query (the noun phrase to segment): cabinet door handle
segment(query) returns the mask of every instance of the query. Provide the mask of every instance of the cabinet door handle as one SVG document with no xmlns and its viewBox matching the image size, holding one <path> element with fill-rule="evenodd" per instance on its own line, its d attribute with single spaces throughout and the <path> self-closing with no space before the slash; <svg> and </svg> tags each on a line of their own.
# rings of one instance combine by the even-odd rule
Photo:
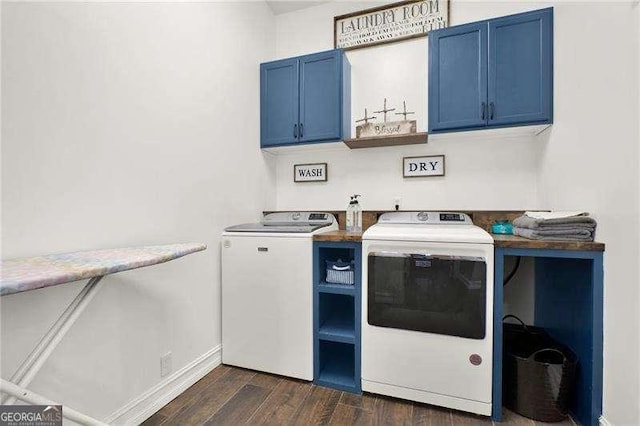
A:
<svg viewBox="0 0 640 426">
<path fill-rule="evenodd" d="M 294 124 L 293 129 L 293 134 L 294 138 L 297 138 L 297 124 Z"/>
<path fill-rule="evenodd" d="M 302 138 L 303 136 L 303 123 L 300 123 L 299 128 L 299 137 Z"/>
<path fill-rule="evenodd" d="M 489 105 L 490 107 L 490 120 L 492 120 L 494 119 L 495 107 L 494 103 L 492 102 L 491 101 Z"/>
<path fill-rule="evenodd" d="M 484 120 L 485 120 L 486 112 L 486 104 L 487 103 L 483 102 L 481 104 L 481 119 Z"/>
</svg>

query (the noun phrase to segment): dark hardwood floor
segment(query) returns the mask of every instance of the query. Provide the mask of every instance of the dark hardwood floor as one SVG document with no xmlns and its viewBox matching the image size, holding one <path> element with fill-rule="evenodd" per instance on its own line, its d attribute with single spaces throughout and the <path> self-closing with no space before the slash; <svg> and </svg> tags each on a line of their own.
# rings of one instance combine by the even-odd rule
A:
<svg viewBox="0 0 640 426">
<path fill-rule="evenodd" d="M 428 405 L 370 394 L 357 395 L 317 386 L 310 383 L 229 366 L 220 365 L 143 423 L 144 426 L 159 425 L 238 425 L 243 424 L 256 425 L 260 424 L 269 425 L 406 425 L 460 426 L 492 425 L 489 418 Z M 503 426 L 529 426 L 543 425 L 547 423 L 535 422 L 505 409 Z M 574 425 L 571 419 L 552 425 L 569 426 Z"/>
</svg>

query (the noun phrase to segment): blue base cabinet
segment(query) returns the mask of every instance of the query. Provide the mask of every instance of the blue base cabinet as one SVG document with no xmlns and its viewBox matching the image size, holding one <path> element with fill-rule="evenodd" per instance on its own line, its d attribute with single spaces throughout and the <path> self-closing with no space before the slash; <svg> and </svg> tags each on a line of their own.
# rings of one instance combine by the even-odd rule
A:
<svg viewBox="0 0 640 426">
<path fill-rule="evenodd" d="M 595 251 L 579 251 L 543 249 L 495 248 L 494 310 L 494 344 L 493 421 L 501 421 L 503 394 L 509 390 L 503 389 L 502 380 L 503 327 L 503 286 L 505 257 L 510 256 L 534 257 L 535 291 L 534 325 L 544 328 L 551 336 L 571 349 L 578 356 L 578 367 L 573 396 L 570 406 L 571 415 L 582 425 L 598 426 L 602 408 L 603 384 L 603 253 Z"/>
<path fill-rule="evenodd" d="M 432 31 L 429 35 L 428 99 L 429 131 L 431 133 L 553 123 L 553 8 L 534 11 Z"/>
<path fill-rule="evenodd" d="M 349 136 L 350 124 L 350 67 L 343 50 L 334 50 L 260 64 L 261 147 L 268 147 L 340 140 Z"/>
<path fill-rule="evenodd" d="M 361 322 L 361 244 L 348 242 L 314 242 L 314 274 L 314 304 L 314 384 L 355 393 L 361 393 Z M 354 261 L 354 284 L 332 284 L 326 282 L 326 261 Z"/>
</svg>

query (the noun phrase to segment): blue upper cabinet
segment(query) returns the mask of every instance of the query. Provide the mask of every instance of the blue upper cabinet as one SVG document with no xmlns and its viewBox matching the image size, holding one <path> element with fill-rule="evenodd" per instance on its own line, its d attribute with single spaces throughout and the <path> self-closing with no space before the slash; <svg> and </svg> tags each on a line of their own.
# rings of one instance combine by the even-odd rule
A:
<svg viewBox="0 0 640 426">
<path fill-rule="evenodd" d="M 438 130 L 477 127 L 486 125 L 487 73 L 487 27 L 485 23 L 464 25 L 431 32 L 429 36 L 429 131 Z"/>
<path fill-rule="evenodd" d="M 298 99 L 299 95 L 298 82 L 298 60 L 284 60 L 261 65 L 261 146 L 267 146 L 294 143 L 298 136 Z"/>
<path fill-rule="evenodd" d="M 261 65 L 261 147 L 332 141 L 340 140 L 348 136 L 350 125 L 348 114 L 350 110 L 349 85 L 349 65 L 342 50 L 330 51 L 267 63 Z"/>
<path fill-rule="evenodd" d="M 342 52 L 334 51 L 305 56 L 300 59 L 300 140 L 308 142 L 322 140 L 341 139 L 341 115 L 335 110 L 341 108 L 342 87 L 340 83 L 341 79 Z"/>
<path fill-rule="evenodd" d="M 509 125 L 523 123 L 547 123 L 552 121 L 553 73 L 553 45 L 552 41 L 553 17 L 552 8 L 489 21 L 489 57 L 488 61 L 489 77 L 488 89 L 489 125 Z"/>
<path fill-rule="evenodd" d="M 429 34 L 429 131 L 435 133 L 441 132 L 552 123 L 553 119 L 553 8 L 540 10 L 434 31 Z M 469 83 L 476 77 L 479 83 Z M 484 40 L 475 41 L 476 35 Z M 474 41 L 470 40 L 473 33 Z"/>
</svg>

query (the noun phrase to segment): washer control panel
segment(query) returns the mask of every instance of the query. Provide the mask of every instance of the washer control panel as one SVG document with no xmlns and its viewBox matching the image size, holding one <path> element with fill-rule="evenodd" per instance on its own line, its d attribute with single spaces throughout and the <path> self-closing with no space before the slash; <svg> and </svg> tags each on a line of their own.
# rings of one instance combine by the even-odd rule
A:
<svg viewBox="0 0 640 426">
<path fill-rule="evenodd" d="M 293 225 L 297 226 L 314 225 L 330 225 L 336 220 L 332 214 L 324 212 L 302 212 L 296 211 L 294 212 L 279 212 L 266 214 L 262 219 L 262 223 L 266 225 L 273 226 L 282 225 L 280 226 Z"/>
<path fill-rule="evenodd" d="M 328 220 L 328 214 L 326 213 L 310 213 L 308 217 L 308 220 L 311 221 L 324 221 Z"/>
</svg>

